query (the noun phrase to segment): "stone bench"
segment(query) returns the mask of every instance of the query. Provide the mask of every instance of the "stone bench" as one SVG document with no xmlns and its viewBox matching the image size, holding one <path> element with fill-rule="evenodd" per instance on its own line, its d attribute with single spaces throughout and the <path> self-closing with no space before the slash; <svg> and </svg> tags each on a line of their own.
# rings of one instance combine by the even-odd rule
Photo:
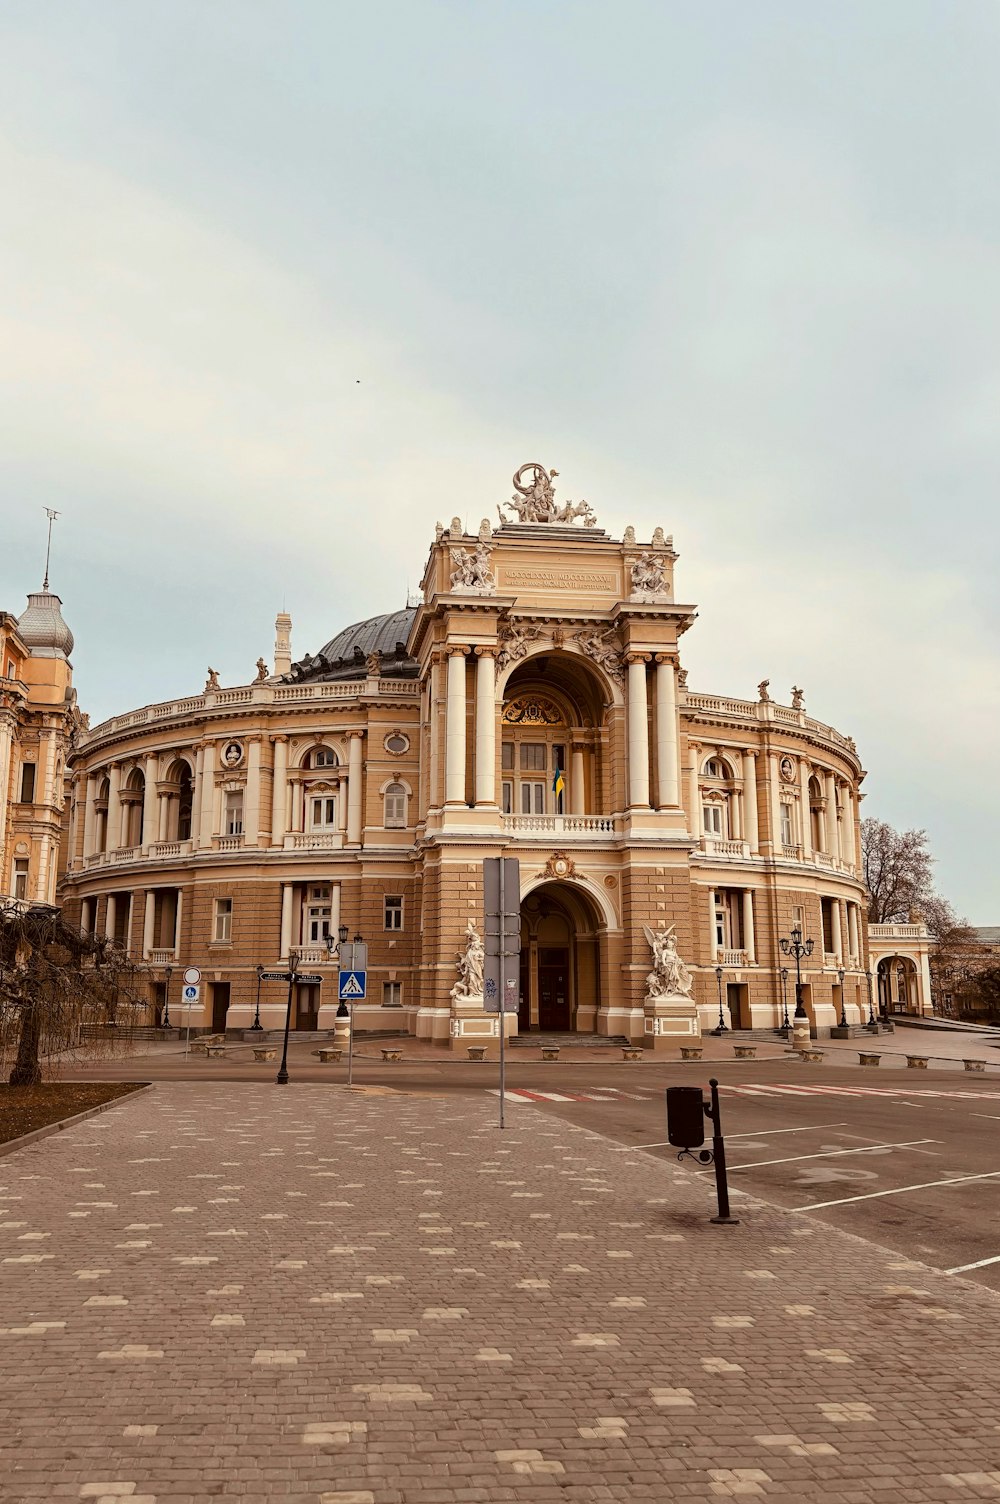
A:
<svg viewBox="0 0 1000 1504">
<path fill-rule="evenodd" d="M 402 1060 L 402 1051 L 400 1048 L 384 1047 L 381 1052 L 383 1062 L 398 1062 Z"/>
<path fill-rule="evenodd" d="M 925 1057 L 914 1055 L 906 1055 L 907 1068 L 922 1069 L 927 1069 L 929 1057 Z"/>
<path fill-rule="evenodd" d="M 881 1054 L 877 1053 L 861 1051 L 859 1054 L 859 1061 L 861 1066 L 878 1067 L 880 1064 Z"/>
<path fill-rule="evenodd" d="M 800 1058 L 804 1061 L 819 1063 L 823 1061 L 825 1052 L 823 1050 L 810 1048 L 804 1048 L 799 1051 Z"/>
<path fill-rule="evenodd" d="M 485 1061 L 487 1047 L 484 1045 L 472 1045 L 467 1047 L 467 1051 L 470 1061 Z"/>
<path fill-rule="evenodd" d="M 624 1060 L 629 1061 L 641 1060 L 643 1056 L 643 1049 L 638 1046 L 626 1046 L 622 1048 L 622 1055 Z"/>
<path fill-rule="evenodd" d="M 560 1046 L 542 1046 L 541 1051 L 541 1057 L 543 1061 L 557 1061 L 559 1058 L 560 1050 Z"/>
<path fill-rule="evenodd" d="M 208 1058 L 225 1058 L 226 1048 L 223 1044 L 207 1044 L 205 1047 L 205 1053 Z"/>
<path fill-rule="evenodd" d="M 681 1045 L 680 1050 L 682 1060 L 701 1060 L 703 1057 L 703 1046 L 699 1045 Z"/>
<path fill-rule="evenodd" d="M 343 1051 L 342 1047 L 323 1047 L 318 1050 L 319 1059 L 323 1063 L 338 1063 L 342 1060 Z"/>
<path fill-rule="evenodd" d="M 756 1046 L 745 1044 L 734 1044 L 734 1050 L 735 1058 L 740 1059 L 756 1059 Z"/>
<path fill-rule="evenodd" d="M 270 1061 L 276 1058 L 276 1050 L 272 1048 L 260 1047 L 253 1047 L 253 1054 L 254 1060 L 258 1062 Z"/>
<path fill-rule="evenodd" d="M 985 1072 L 986 1061 L 963 1059 L 963 1065 L 965 1070 L 971 1072 Z"/>
</svg>

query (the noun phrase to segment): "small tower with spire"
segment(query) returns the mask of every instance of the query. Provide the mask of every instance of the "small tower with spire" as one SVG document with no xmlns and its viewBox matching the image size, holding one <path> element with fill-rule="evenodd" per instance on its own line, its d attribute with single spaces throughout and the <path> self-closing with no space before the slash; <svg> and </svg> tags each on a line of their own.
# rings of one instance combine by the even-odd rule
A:
<svg viewBox="0 0 1000 1504">
<path fill-rule="evenodd" d="M 280 676 L 289 672 L 291 667 L 291 638 L 292 620 L 289 614 L 283 611 L 276 615 L 273 672 L 275 676 Z"/>
</svg>

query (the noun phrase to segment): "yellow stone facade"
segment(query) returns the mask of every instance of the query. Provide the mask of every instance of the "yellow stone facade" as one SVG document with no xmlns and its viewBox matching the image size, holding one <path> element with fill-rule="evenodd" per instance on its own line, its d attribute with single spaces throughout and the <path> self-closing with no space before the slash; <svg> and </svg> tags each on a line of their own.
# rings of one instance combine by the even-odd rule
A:
<svg viewBox="0 0 1000 1504">
<path fill-rule="evenodd" d="M 797 921 L 816 944 L 803 976 L 806 1011 L 821 1035 L 845 1012 L 852 1024 L 867 1018 L 865 914 L 859 839 L 859 787 L 864 775 L 853 741 L 792 703 L 724 698 L 687 687 L 682 642 L 697 613 L 675 595 L 673 542 L 658 529 L 648 544 L 606 536 L 590 515 L 531 517 L 466 535 L 459 520 L 435 530 L 417 605 L 345 630 L 318 655 L 290 665 L 287 618 L 279 618 L 275 674 L 229 689 L 215 683 L 186 699 L 124 713 L 83 734 L 73 758 L 64 900 L 85 926 L 115 935 L 151 967 L 151 1004 L 162 1018 L 166 982 L 172 1022 L 212 1029 L 249 1027 L 258 1001 L 257 966 L 278 967 L 293 949 L 324 985 L 297 987 L 292 1026 L 304 1031 L 333 1029 L 336 971 L 324 941 L 343 924 L 369 942 L 369 997 L 355 1012 L 359 1029 L 398 1029 L 454 1047 L 491 1035 L 496 1021 L 451 997 L 468 919 L 483 927 L 483 857 L 510 855 L 520 859 L 522 926 L 520 1031 L 601 1033 L 664 1050 L 718 1024 L 719 1005 L 729 1028 L 775 1028 L 794 1004 L 794 968 L 783 982 L 779 941 Z M 691 1000 L 650 1001 L 650 931 L 674 925 L 678 953 L 694 975 Z M 284 990 L 264 982 L 259 1009 L 266 1028 L 284 1021 Z M 203 990 L 194 1010 L 180 1007 L 180 967 L 200 966 Z"/>
</svg>

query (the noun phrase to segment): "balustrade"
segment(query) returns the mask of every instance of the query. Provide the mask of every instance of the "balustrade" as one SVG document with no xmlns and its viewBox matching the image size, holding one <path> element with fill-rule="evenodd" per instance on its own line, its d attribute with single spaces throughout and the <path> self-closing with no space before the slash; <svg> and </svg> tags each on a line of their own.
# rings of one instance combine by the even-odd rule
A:
<svg viewBox="0 0 1000 1504">
<path fill-rule="evenodd" d="M 613 816 L 584 815 L 504 815 L 502 819 L 503 830 L 509 834 L 574 836 L 615 835 L 617 826 Z"/>
</svg>

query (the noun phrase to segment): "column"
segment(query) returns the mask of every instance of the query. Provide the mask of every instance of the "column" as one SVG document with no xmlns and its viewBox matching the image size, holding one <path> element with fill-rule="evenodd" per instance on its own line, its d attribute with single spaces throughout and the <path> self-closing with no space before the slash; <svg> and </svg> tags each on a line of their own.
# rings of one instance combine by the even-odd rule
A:
<svg viewBox="0 0 1000 1504">
<path fill-rule="evenodd" d="M 646 666 L 647 654 L 632 653 L 628 658 L 628 808 L 647 808 L 649 804 L 649 746 Z"/>
<path fill-rule="evenodd" d="M 824 777 L 825 797 L 826 801 L 825 822 L 826 845 L 828 854 L 835 859 L 839 856 L 837 834 L 836 781 L 832 772 L 825 772 Z"/>
<path fill-rule="evenodd" d="M 466 804 L 465 787 L 466 757 L 466 682 L 465 649 L 460 647 L 449 648 L 447 676 L 446 727 L 446 761 L 445 802 L 450 805 L 462 805 Z"/>
<path fill-rule="evenodd" d="M 701 748 L 699 744 L 689 742 L 688 749 L 690 759 L 689 778 L 690 832 L 693 837 L 700 838 L 703 833 L 700 803 L 699 782 L 699 766 L 701 758 Z"/>
<path fill-rule="evenodd" d="M 429 732 L 428 783 L 428 795 L 427 806 L 428 810 L 438 808 L 441 800 L 440 787 L 440 727 L 439 723 L 440 679 L 439 657 L 435 654 L 431 660 L 428 679 L 427 700 L 427 724 Z"/>
<path fill-rule="evenodd" d="M 673 661 L 663 655 L 656 655 L 655 693 L 657 780 L 657 808 L 676 808 L 680 802 L 679 779 L 679 757 L 675 667 Z"/>
<path fill-rule="evenodd" d="M 803 858 L 809 860 L 812 855 L 811 823 L 809 789 L 810 767 L 803 757 L 799 762 L 800 802 L 800 815 L 802 854 Z"/>
<path fill-rule="evenodd" d="M 8 806 L 7 794 L 10 782 L 11 752 L 15 728 L 14 712 L 0 708 L 0 852 L 5 851 L 5 843 Z M 0 886 L 4 886 L 8 874 L 0 874 Z M 88 782 L 88 791 L 93 781 L 92 777 Z M 84 855 L 88 853 L 86 843 Z"/>
<path fill-rule="evenodd" d="M 107 848 L 109 852 L 119 849 L 121 845 L 121 835 L 122 813 L 119 795 L 121 774 L 121 765 L 114 761 L 109 767 L 109 784 L 107 822 Z"/>
<path fill-rule="evenodd" d="M 141 845 L 147 849 L 157 840 L 157 796 L 156 779 L 158 764 L 158 754 L 148 754 L 144 763 L 144 789 Z"/>
<path fill-rule="evenodd" d="M 586 808 L 585 758 L 584 746 L 574 743 L 571 748 L 571 760 L 569 790 L 569 798 L 570 812 L 574 815 L 584 815 Z"/>
<path fill-rule="evenodd" d="M 196 744 L 195 768 L 192 803 L 191 837 L 193 849 L 198 847 L 200 843 L 200 833 L 203 781 L 203 770 L 205 751 L 205 743 Z"/>
<path fill-rule="evenodd" d="M 182 940 L 183 896 L 183 891 L 179 887 L 176 891 L 176 900 L 174 942 L 173 946 L 175 957 L 181 956 Z"/>
<path fill-rule="evenodd" d="M 117 901 L 115 893 L 109 893 L 107 898 L 104 936 L 110 940 L 114 937 Z"/>
<path fill-rule="evenodd" d="M 772 856 L 776 858 L 782 854 L 781 821 L 780 815 L 781 795 L 781 784 L 779 754 L 772 752 L 768 754 L 769 778 L 768 784 L 770 804 L 771 842 Z"/>
<path fill-rule="evenodd" d="M 156 893 L 155 889 L 147 889 L 145 895 L 142 956 L 144 960 L 148 960 L 154 947 L 155 937 L 155 911 Z"/>
<path fill-rule="evenodd" d="M 847 909 L 849 948 L 849 959 L 853 965 L 860 965 L 859 929 L 858 918 L 858 906 L 852 902 L 848 902 Z"/>
<path fill-rule="evenodd" d="M 834 899 L 831 904 L 831 915 L 833 948 L 838 964 L 842 965 L 844 960 L 842 932 L 842 900 Z"/>
<path fill-rule="evenodd" d="M 759 835 L 757 805 L 756 774 L 756 753 L 744 749 L 742 756 L 745 827 L 744 837 L 749 843 L 751 855 L 757 855 L 759 851 Z"/>
<path fill-rule="evenodd" d="M 156 842 L 164 842 L 168 839 L 169 809 L 169 802 L 170 796 L 167 791 L 159 790 L 158 796 Z"/>
<path fill-rule="evenodd" d="M 340 779 L 337 786 L 338 799 L 337 806 L 337 821 L 339 833 L 346 838 L 348 797 L 349 782 L 345 773 Z"/>
<path fill-rule="evenodd" d="M 51 807 L 58 802 L 58 795 L 55 785 L 56 743 L 56 734 L 53 730 L 43 734 L 44 748 L 45 746 L 42 782 L 42 801 Z"/>
<path fill-rule="evenodd" d="M 331 887 L 330 935 L 337 941 L 341 918 L 341 883 L 334 883 Z"/>
<path fill-rule="evenodd" d="M 271 846 L 279 846 L 283 844 L 285 832 L 287 757 L 287 748 L 288 738 L 284 736 L 276 736 L 271 738 L 273 745 L 273 771 L 271 817 Z"/>
<path fill-rule="evenodd" d="M 282 960 L 288 957 L 292 941 L 292 929 L 294 890 L 294 883 L 282 883 L 281 888 L 281 910 L 279 956 Z"/>
<path fill-rule="evenodd" d="M 708 890 L 708 901 L 710 928 L 710 960 L 713 967 L 718 961 L 718 950 L 716 920 L 716 891 L 713 887 Z"/>
<path fill-rule="evenodd" d="M 92 773 L 87 776 L 84 813 L 83 842 L 83 849 L 82 854 L 84 858 L 92 854 L 94 849 L 94 832 L 95 816 L 94 805 L 98 783 L 97 775 Z M 0 827 L 0 846 L 2 846 L 3 831 Z M 2 812 L 0 812 L 0 820 L 2 820 Z M 3 805 L 7 804 L 4 799 Z"/>
<path fill-rule="evenodd" d="M 349 845 L 360 845 L 362 834 L 362 769 L 363 731 L 349 732 L 349 768 L 347 841 Z"/>
<path fill-rule="evenodd" d="M 742 920 L 744 947 L 748 964 L 756 964 L 753 893 L 753 889 L 744 889 L 742 897 Z"/>
<path fill-rule="evenodd" d="M 254 737 L 249 740 L 247 766 L 247 778 L 244 799 L 243 824 L 244 830 L 244 845 L 256 847 L 258 843 L 260 824 L 261 762 L 261 738 Z"/>
<path fill-rule="evenodd" d="M 207 742 L 204 748 L 201 772 L 201 781 L 199 844 L 202 848 L 210 848 L 215 825 L 215 780 L 214 776 L 215 758 L 215 742 Z"/>
<path fill-rule="evenodd" d="M 305 789 L 300 777 L 294 777 L 290 784 L 291 800 L 291 831 L 295 833 L 305 831 Z"/>
<path fill-rule="evenodd" d="M 495 806 L 496 800 L 495 757 L 496 728 L 494 648 L 490 647 L 477 647 L 476 689 L 475 762 L 475 805 Z"/>
</svg>

